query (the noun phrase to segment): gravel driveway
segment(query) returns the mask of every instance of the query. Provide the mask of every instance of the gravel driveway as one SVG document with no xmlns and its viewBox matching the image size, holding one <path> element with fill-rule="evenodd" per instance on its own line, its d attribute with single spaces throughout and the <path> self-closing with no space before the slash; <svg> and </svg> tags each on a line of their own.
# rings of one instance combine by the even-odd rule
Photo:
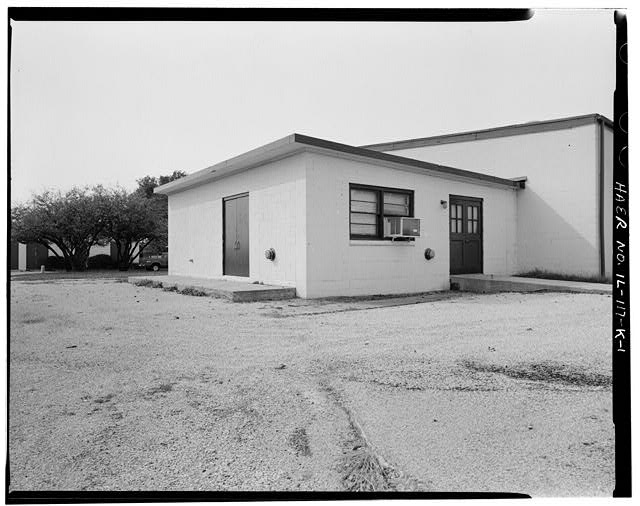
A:
<svg viewBox="0 0 640 506">
<path fill-rule="evenodd" d="M 205 297 L 195 297 L 109 280 L 11 281 L 9 452 L 10 490 L 395 490 L 520 492 L 535 495 L 611 495 L 614 484 L 613 426 L 611 419 L 609 296 L 581 294 L 452 294 L 424 303 L 386 307 L 366 301 L 287 301 L 238 304 Z"/>
</svg>

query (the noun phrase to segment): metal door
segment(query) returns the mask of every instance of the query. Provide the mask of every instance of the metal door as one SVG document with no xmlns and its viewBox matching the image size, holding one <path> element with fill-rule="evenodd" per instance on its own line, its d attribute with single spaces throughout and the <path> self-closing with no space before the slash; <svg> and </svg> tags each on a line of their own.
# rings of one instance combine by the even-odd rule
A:
<svg viewBox="0 0 640 506">
<path fill-rule="evenodd" d="M 483 273 L 483 255 L 482 232 L 483 228 L 482 215 L 482 199 L 470 197 L 450 196 L 449 200 L 450 258 L 450 274 Z"/>
<path fill-rule="evenodd" d="M 249 277 L 249 201 L 248 194 L 242 194 L 224 199 L 223 204 L 223 218 L 224 224 L 223 251 L 224 255 L 223 266 L 223 274 L 228 275 L 242 276 Z"/>
</svg>

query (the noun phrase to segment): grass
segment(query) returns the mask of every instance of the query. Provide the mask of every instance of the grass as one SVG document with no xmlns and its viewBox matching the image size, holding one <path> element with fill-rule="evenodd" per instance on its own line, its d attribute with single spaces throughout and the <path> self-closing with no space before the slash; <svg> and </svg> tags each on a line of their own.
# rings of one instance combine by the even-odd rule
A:
<svg viewBox="0 0 640 506">
<path fill-rule="evenodd" d="M 116 269 L 94 269 L 96 270 L 78 271 L 48 271 L 44 273 L 37 271 L 22 273 L 11 272 L 11 281 L 51 281 L 65 279 L 108 279 L 125 280 L 130 276 L 134 276 L 143 275 L 147 276 L 154 275 L 166 275 L 166 271 L 148 272 L 142 269 L 132 269 L 128 271 L 120 271 Z"/>
<path fill-rule="evenodd" d="M 354 451 L 352 455 L 350 455 L 343 480 L 348 491 L 353 492 L 363 492 L 386 491 L 394 489 L 390 485 L 387 469 L 383 467 L 379 460 L 368 447 L 362 446 Z"/>
<path fill-rule="evenodd" d="M 545 279 L 571 281 L 597 283 L 611 283 L 611 278 L 606 276 L 592 275 L 588 276 L 582 275 L 570 275 L 548 271 L 540 269 L 536 269 L 522 273 L 514 275 L 518 277 L 523 277 Z"/>
<path fill-rule="evenodd" d="M 158 288 L 162 288 L 164 284 L 160 281 L 156 281 L 149 279 L 139 279 L 141 280 L 137 280 L 134 284 L 137 286 L 145 287 Z"/>
<path fill-rule="evenodd" d="M 471 361 L 466 361 L 462 364 L 468 368 L 478 372 L 502 374 L 511 378 L 532 381 L 538 381 L 550 383 L 558 383 L 566 385 L 593 387 L 609 387 L 611 384 L 611 376 L 591 372 L 581 368 L 574 367 L 559 363 L 546 362 L 517 364 L 512 366 L 505 366 L 489 364 L 482 364 Z"/>
<path fill-rule="evenodd" d="M 187 287 L 183 289 L 177 292 L 183 295 L 194 296 L 202 297 L 203 296 L 207 296 L 207 292 L 191 287 Z"/>
<path fill-rule="evenodd" d="M 166 292 L 170 292 L 177 293 L 182 295 L 202 297 L 208 295 L 208 293 L 202 290 L 192 287 L 186 287 L 180 290 L 177 285 L 170 285 L 164 286 L 163 281 L 157 281 L 150 279 L 139 279 L 134 282 L 135 285 L 141 287 L 160 288 Z"/>
</svg>

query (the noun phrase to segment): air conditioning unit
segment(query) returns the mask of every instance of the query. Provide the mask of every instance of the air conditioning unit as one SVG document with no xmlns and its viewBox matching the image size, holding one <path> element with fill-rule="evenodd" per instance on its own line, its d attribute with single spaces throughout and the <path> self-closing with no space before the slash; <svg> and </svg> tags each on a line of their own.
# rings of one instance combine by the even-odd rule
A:
<svg viewBox="0 0 640 506">
<path fill-rule="evenodd" d="M 420 218 L 400 217 L 384 217 L 384 237 L 401 238 L 420 237 Z"/>
</svg>

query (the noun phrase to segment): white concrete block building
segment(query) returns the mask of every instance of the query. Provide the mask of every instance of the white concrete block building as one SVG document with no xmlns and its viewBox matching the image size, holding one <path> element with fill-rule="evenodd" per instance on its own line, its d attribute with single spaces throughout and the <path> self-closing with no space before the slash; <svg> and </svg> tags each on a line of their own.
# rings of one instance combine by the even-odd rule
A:
<svg viewBox="0 0 640 506">
<path fill-rule="evenodd" d="M 534 269 L 581 275 L 611 275 L 611 239 L 612 133 L 610 121 L 596 114 L 496 128 L 482 131 L 356 147 L 295 134 L 157 188 L 157 192 L 169 195 L 169 274 L 207 278 L 229 278 L 295 287 L 299 297 L 313 297 L 406 293 L 448 289 L 450 274 L 471 273 L 510 275 Z M 419 237 L 389 237 L 387 220 L 403 217 L 420 219 Z"/>
</svg>

